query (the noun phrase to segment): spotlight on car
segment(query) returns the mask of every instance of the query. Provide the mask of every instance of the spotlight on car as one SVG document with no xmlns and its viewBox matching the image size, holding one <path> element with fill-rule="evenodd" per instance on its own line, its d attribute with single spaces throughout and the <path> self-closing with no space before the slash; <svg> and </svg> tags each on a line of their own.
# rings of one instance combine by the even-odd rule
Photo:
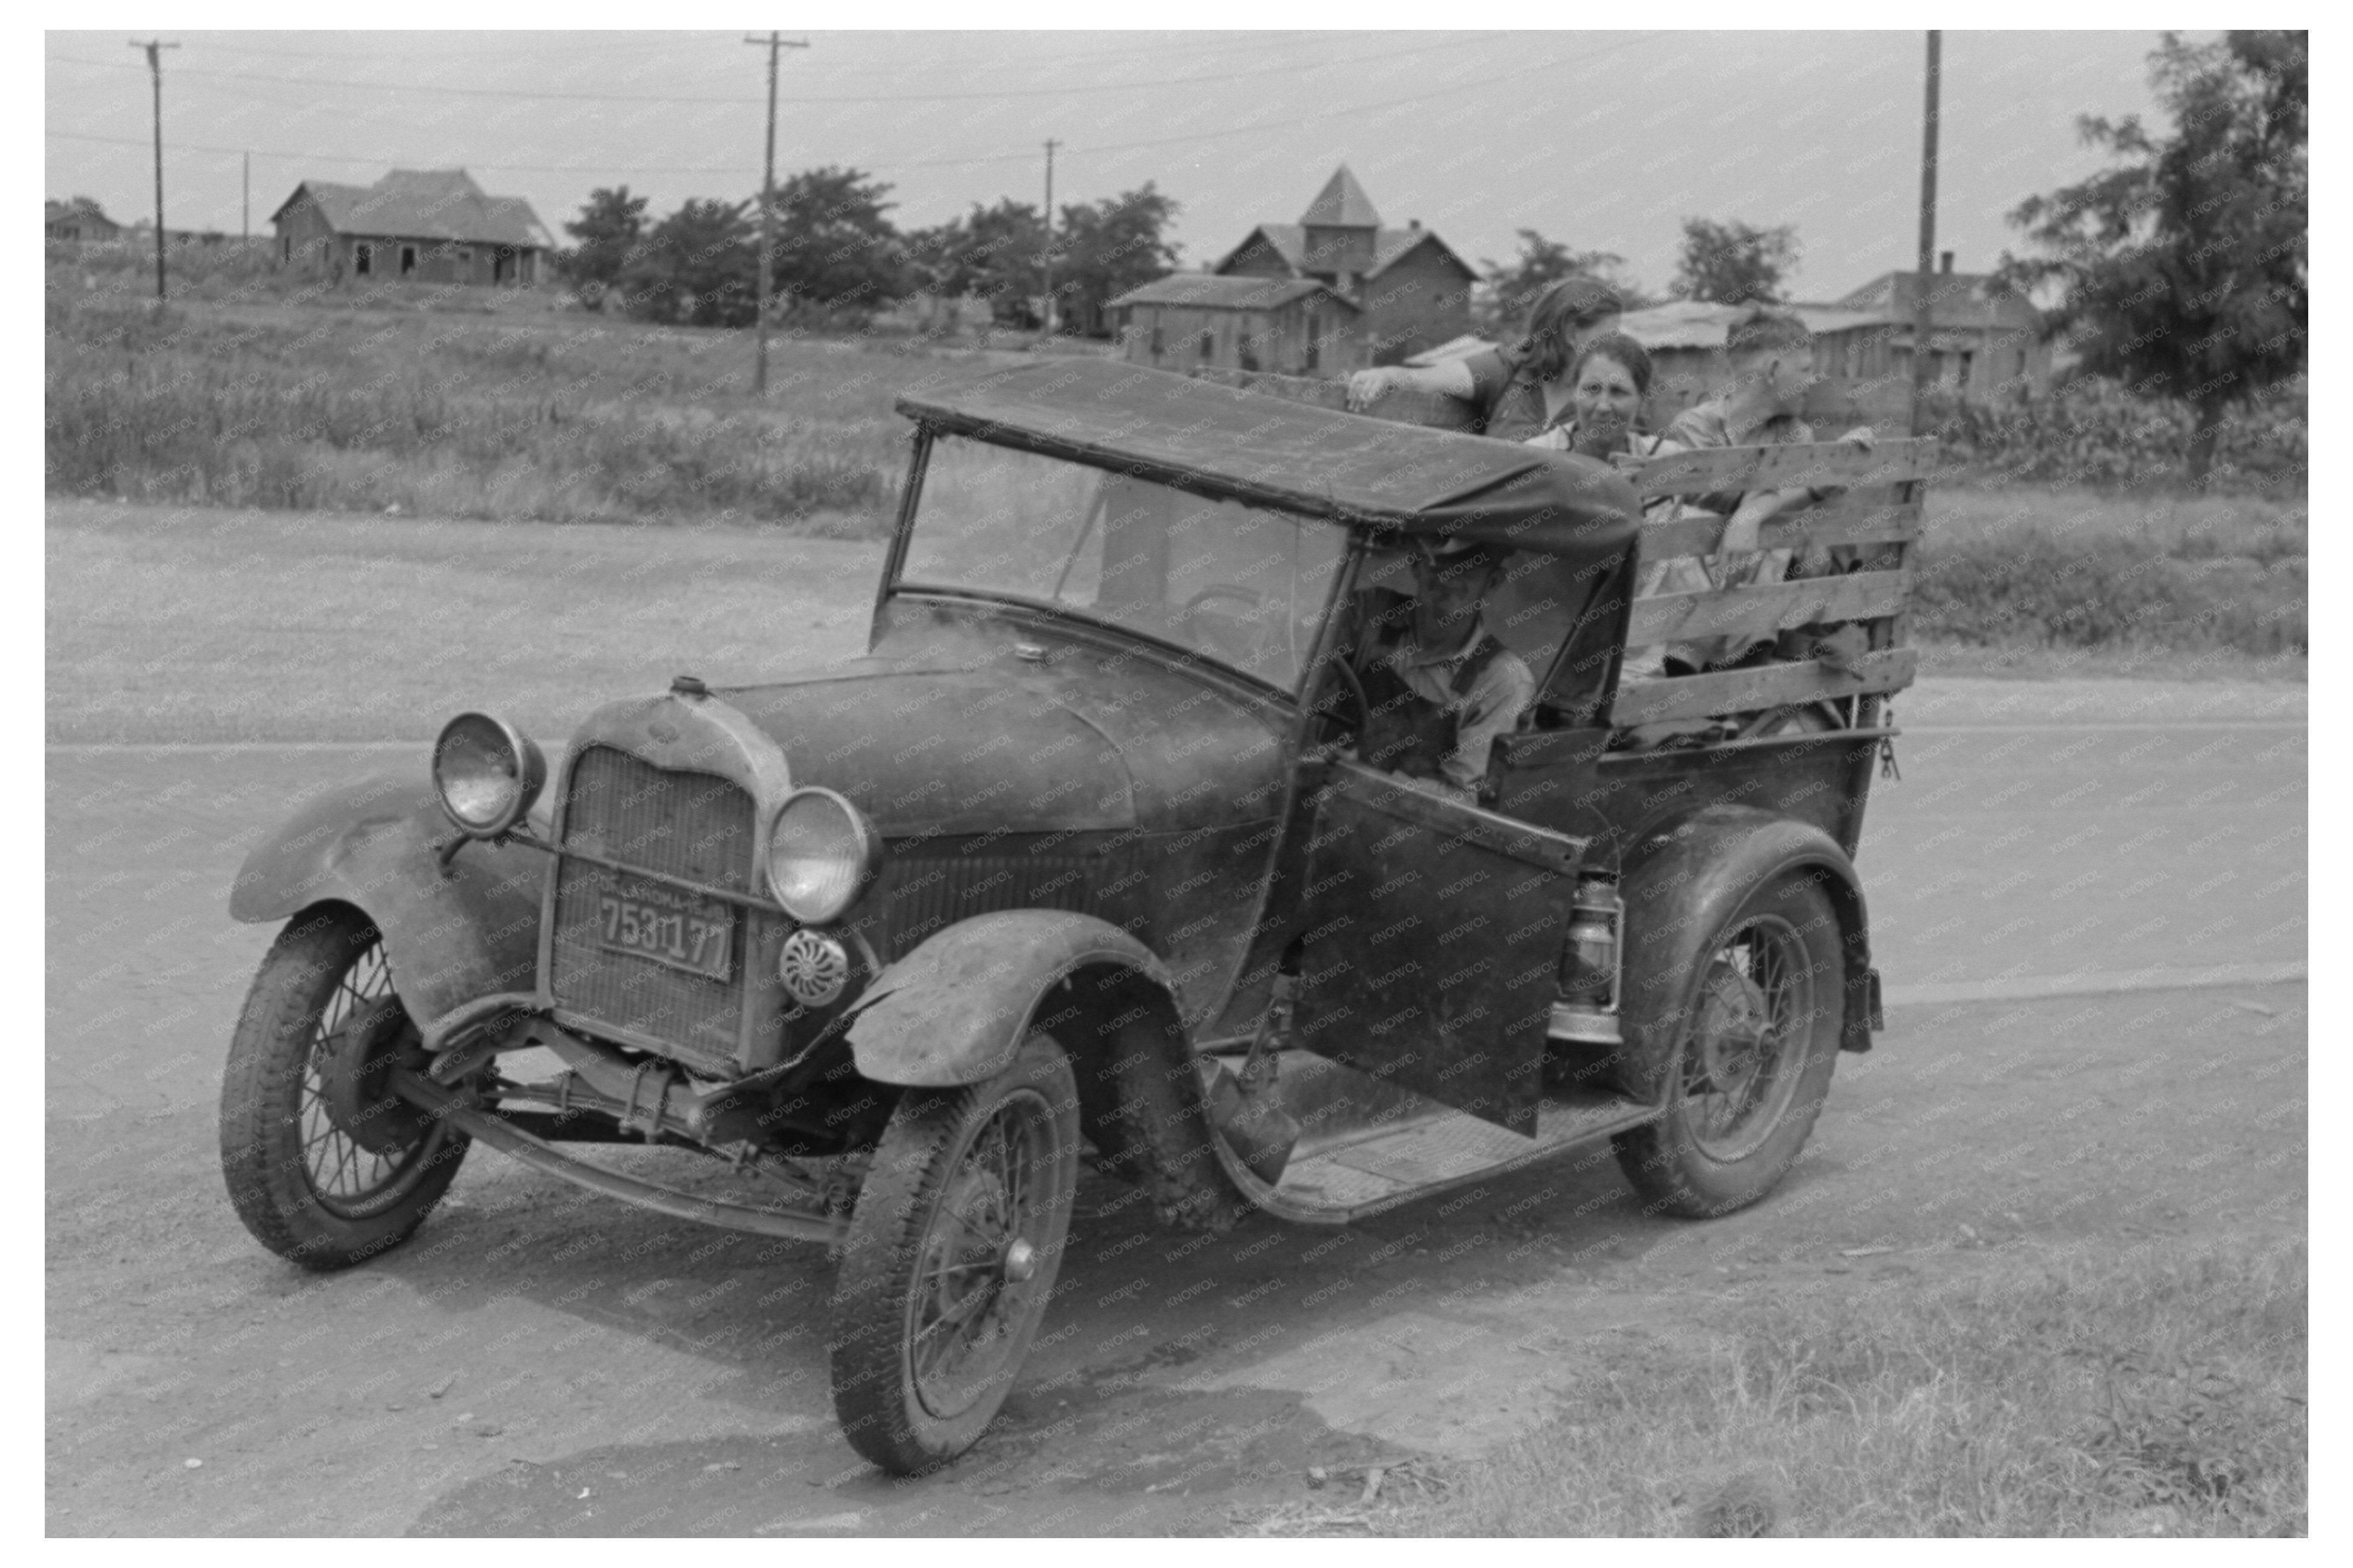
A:
<svg viewBox="0 0 2353 1568">
<path fill-rule="evenodd" d="M 483 713 L 470 712 L 459 715 L 445 726 L 433 749 L 433 777 L 444 812 L 469 837 L 490 838 L 504 834 L 523 819 L 546 782 L 546 763 L 539 748 L 508 723 Z"/>
<path fill-rule="evenodd" d="M 768 847 L 766 870 L 771 893 L 790 916 L 804 924 L 823 924 L 836 920 L 855 903 L 881 867 L 881 841 L 870 822 L 849 801 L 830 789 L 810 786 L 791 793 L 777 812 Z"/>
</svg>

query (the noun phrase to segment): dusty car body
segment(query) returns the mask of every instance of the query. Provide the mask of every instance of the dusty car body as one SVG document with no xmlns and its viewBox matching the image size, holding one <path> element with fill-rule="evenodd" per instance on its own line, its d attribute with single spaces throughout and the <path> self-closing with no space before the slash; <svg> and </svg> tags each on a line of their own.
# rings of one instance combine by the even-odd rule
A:
<svg viewBox="0 0 2353 1568">
<path fill-rule="evenodd" d="M 1297 1223 L 1335 1224 L 1607 1138 L 1644 1194 L 1673 1213 L 1722 1213 L 1769 1192 L 1806 1139 L 1839 1048 L 1867 1049 L 1877 998 L 1854 853 L 1873 762 L 1891 735 L 1877 703 L 1911 673 L 1894 640 L 1917 509 L 1918 453 L 1820 458 L 1860 485 L 1820 535 L 1879 552 L 1848 578 L 1663 605 L 1630 592 L 1644 546 L 1704 548 L 1704 519 L 1641 520 L 1644 498 L 1714 489 L 1789 454 L 1714 454 L 1630 478 L 1583 458 L 1379 422 L 1095 361 L 1048 363 L 902 398 L 914 452 L 863 658 L 755 686 L 713 690 L 696 679 L 596 710 L 550 768 L 534 744 L 485 714 L 453 720 L 430 763 L 322 796 L 253 852 L 232 894 L 236 919 L 285 923 L 247 1002 L 223 1089 L 223 1165 L 238 1214 L 264 1244 L 313 1268 L 356 1264 L 412 1233 L 478 1139 L 557 1176 L 681 1218 L 828 1243 L 838 1252 L 833 1397 L 852 1445 L 891 1470 L 926 1470 L 976 1441 L 1010 1386 L 1051 1289 L 1081 1156 L 1144 1187 L 1164 1223 L 1217 1227 L 1256 1207 Z M 1538 701 L 1467 803 L 1356 762 L 1345 654 L 1354 622 L 1413 536 L 1469 535 L 1517 552 L 1488 622 L 1539 674 Z M 1703 626 L 1868 624 L 1874 650 L 1862 660 L 1641 683 L 1620 679 L 1628 644 Z M 574 1144 L 673 1144 L 744 1170 L 748 1196 L 721 1203 L 598 1166 Z M 1725 712 L 1664 744 L 1630 743 L 1643 724 Z M 534 1047 L 562 1060 L 554 1079 L 525 1080 L 501 1065 Z"/>
</svg>

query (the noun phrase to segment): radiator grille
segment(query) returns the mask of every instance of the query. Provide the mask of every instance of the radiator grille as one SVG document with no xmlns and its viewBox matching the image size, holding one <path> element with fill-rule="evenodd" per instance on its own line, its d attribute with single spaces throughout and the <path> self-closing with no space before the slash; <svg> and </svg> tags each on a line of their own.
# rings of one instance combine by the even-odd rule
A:
<svg viewBox="0 0 2353 1568">
<path fill-rule="evenodd" d="M 730 982 L 722 982 L 601 947 L 597 942 L 598 896 L 614 873 L 567 857 L 559 868 L 552 959 L 552 987 L 557 1005 L 583 1017 L 659 1040 L 716 1068 L 736 1056 L 748 961 L 759 952 L 754 912 L 737 907 Z M 752 889 L 753 802 L 738 785 L 710 774 L 659 770 L 609 747 L 591 747 L 583 752 L 573 771 L 565 805 L 565 847 L 609 857 L 653 872 L 736 890 Z"/>
</svg>

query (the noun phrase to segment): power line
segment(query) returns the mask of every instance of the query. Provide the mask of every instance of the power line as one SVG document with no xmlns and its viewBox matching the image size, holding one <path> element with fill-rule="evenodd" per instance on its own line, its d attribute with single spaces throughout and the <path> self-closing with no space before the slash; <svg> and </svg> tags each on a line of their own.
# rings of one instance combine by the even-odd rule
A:
<svg viewBox="0 0 2353 1568">
<path fill-rule="evenodd" d="M 1648 41 L 1647 36 L 1634 36 L 1588 53 L 1537 61 L 1508 71 L 1371 104 L 1337 107 L 1287 120 L 1257 121 L 1200 132 L 1066 148 L 1068 154 L 1091 155 L 1222 140 L 1401 107 L 1556 68 L 1598 60 Z M 660 174 L 750 174 L 744 163 L 712 165 L 621 165 L 608 163 L 547 165 L 464 157 L 457 160 L 469 167 L 512 173 L 584 174 L 611 176 Z M 881 172 L 1028 163 L 1037 154 L 1024 151 L 958 158 L 917 160 L 851 159 L 846 161 Z M 259 149 L 264 155 L 305 162 L 378 166 L 430 163 L 437 160 L 353 157 Z M 136 140 L 48 130 L 48 138 L 137 146 Z M 244 148 L 182 142 L 183 151 L 240 153 Z"/>
<path fill-rule="evenodd" d="M 899 104 L 1050 98 L 1239 80 L 1271 76 L 1297 76 L 1317 69 L 1377 62 L 1427 53 L 1427 47 L 1321 60 L 1308 66 L 1287 66 L 1179 77 L 1042 88 L 946 92 L 810 95 L 797 100 L 816 104 Z M 760 99 L 723 95 L 635 94 L 374 82 L 343 79 L 321 79 L 190 68 L 183 70 L 185 77 L 378 92 L 569 102 L 754 105 Z M 120 62 L 53 56 L 66 63 L 116 68 Z"/>
</svg>

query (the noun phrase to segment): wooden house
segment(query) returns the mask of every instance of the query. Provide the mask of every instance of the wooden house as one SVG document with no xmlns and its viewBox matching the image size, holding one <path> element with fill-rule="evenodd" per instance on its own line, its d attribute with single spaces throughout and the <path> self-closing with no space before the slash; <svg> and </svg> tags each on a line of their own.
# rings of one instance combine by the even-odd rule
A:
<svg viewBox="0 0 2353 1568">
<path fill-rule="evenodd" d="M 1354 174 L 1342 164 L 1295 224 L 1261 224 L 1211 268 L 1219 276 L 1316 280 L 1357 307 L 1364 342 L 1359 363 L 1392 364 L 1467 331 L 1471 289 L 1478 273 L 1435 234 L 1414 220 L 1403 228 L 1386 227 Z"/>
<path fill-rule="evenodd" d="M 1314 279 L 1176 273 L 1144 285 L 1109 301 L 1125 360 L 1167 370 L 1226 369 L 1310 376 L 1342 375 L 1366 363 L 1361 310 L 1353 300 Z"/>
<path fill-rule="evenodd" d="M 311 265 L 338 278 L 467 284 L 532 286 L 539 281 L 554 243 L 525 199 L 488 195 L 463 170 L 394 171 L 370 187 L 306 181 L 272 214 L 282 263 Z"/>
<path fill-rule="evenodd" d="M 111 242 L 122 237 L 122 227 L 106 216 L 98 202 L 83 195 L 66 202 L 45 200 L 45 237 L 47 240 L 85 244 Z"/>
<path fill-rule="evenodd" d="M 1926 279 L 1929 289 L 1931 383 L 1983 404 L 2046 394 L 2052 376 L 2052 347 L 2042 337 L 2042 315 L 2030 302 L 1990 275 L 1954 272 L 1952 252 L 1943 252 L 1938 271 Z M 1827 373 L 1859 379 L 1891 377 L 1909 384 L 1912 374 L 1913 335 L 1922 273 L 1887 272 L 1824 309 L 1843 311 L 1857 319 L 1846 325 L 1816 327 L 1818 365 Z"/>
</svg>

